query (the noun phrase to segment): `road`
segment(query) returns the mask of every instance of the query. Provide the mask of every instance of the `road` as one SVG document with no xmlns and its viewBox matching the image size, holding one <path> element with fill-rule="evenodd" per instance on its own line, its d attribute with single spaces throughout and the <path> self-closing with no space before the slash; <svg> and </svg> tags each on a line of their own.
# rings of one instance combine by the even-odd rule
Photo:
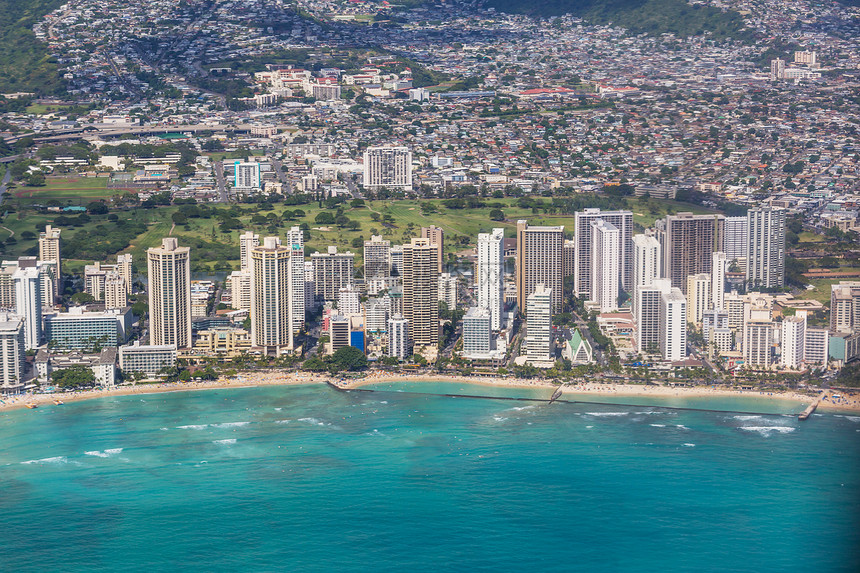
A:
<svg viewBox="0 0 860 573">
<path fill-rule="evenodd" d="M 217 185 L 219 192 L 219 201 L 225 203 L 229 202 L 229 198 L 226 186 L 226 180 L 225 182 L 223 163 L 222 161 L 217 161 L 214 165 L 215 174 Z"/>
<path fill-rule="evenodd" d="M 279 181 L 284 185 L 284 193 L 289 195 L 289 181 L 287 177 L 282 168 L 282 164 L 278 159 L 274 157 L 274 151 L 268 154 L 271 159 L 271 164 L 277 176 Z"/>
<path fill-rule="evenodd" d="M 2 203 L 3 197 L 6 192 L 8 184 L 11 179 L 11 170 L 7 169 L 2 181 L 0 184 L 0 203 Z"/>
</svg>

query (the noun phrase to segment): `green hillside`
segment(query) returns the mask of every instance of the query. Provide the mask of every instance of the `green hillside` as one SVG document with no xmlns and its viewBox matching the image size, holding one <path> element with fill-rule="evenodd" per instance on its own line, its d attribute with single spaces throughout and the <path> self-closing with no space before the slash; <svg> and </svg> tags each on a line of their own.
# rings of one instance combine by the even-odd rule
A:
<svg viewBox="0 0 860 573">
<path fill-rule="evenodd" d="M 748 34 L 743 29 L 743 19 L 737 12 L 725 12 L 709 6 L 693 6 L 682 0 L 545 0 L 538 2 L 523 0 L 487 0 L 487 5 L 508 13 L 518 13 L 541 17 L 549 17 L 567 14 L 585 18 L 596 24 L 612 23 L 628 29 L 635 34 L 645 33 L 655 35 L 663 33 L 672 33 L 681 37 L 700 35 L 710 31 L 713 38 L 722 40 L 727 38 L 744 39 Z"/>
<path fill-rule="evenodd" d="M 57 94 L 63 92 L 63 83 L 58 74 L 57 65 L 47 54 L 46 45 L 38 41 L 33 34 L 32 28 L 44 15 L 62 5 L 63 0 L 0 0 L 0 93 L 19 92 L 36 92 L 40 94 Z"/>
</svg>

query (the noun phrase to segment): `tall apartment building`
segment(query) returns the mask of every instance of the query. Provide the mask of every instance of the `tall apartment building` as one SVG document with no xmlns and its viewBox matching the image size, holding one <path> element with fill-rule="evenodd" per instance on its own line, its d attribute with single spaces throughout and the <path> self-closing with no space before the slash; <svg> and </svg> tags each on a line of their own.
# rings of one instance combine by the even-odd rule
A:
<svg viewBox="0 0 860 573">
<path fill-rule="evenodd" d="M 527 328 L 525 340 L 526 354 L 526 361 L 530 364 L 543 367 L 551 366 L 554 362 L 552 328 L 552 290 L 539 282 L 527 299 Z"/>
<path fill-rule="evenodd" d="M 501 329 L 503 325 L 502 317 L 504 301 L 504 228 L 494 228 L 491 233 L 482 233 L 478 234 L 477 253 L 477 289 L 478 307 L 487 309 L 490 314 L 491 329 L 497 331 Z"/>
<path fill-rule="evenodd" d="M 262 181 L 260 168 L 260 164 L 256 162 L 243 162 L 238 160 L 234 162 L 234 187 L 238 189 L 259 189 L 262 185 Z"/>
<path fill-rule="evenodd" d="M 385 187 L 394 190 L 412 191 L 412 154 L 406 146 L 371 146 L 364 153 L 364 167 L 363 184 L 365 188 L 372 189 Z"/>
<path fill-rule="evenodd" d="M 51 305 L 58 298 L 63 286 L 62 282 L 61 238 L 60 240 L 61 229 L 54 228 L 50 225 L 47 225 L 44 232 L 40 233 L 38 242 L 39 246 L 39 260 L 54 263 L 56 274 L 53 287 L 54 287 L 53 298 L 51 301 L 45 301 L 47 305 Z"/>
<path fill-rule="evenodd" d="M 684 360 L 687 355 L 687 301 L 680 289 L 673 287 L 668 279 L 655 279 L 651 284 L 639 287 L 636 291 L 637 300 L 635 307 L 636 334 L 635 338 L 637 351 L 642 354 L 659 354 L 666 360 L 674 362 Z"/>
<path fill-rule="evenodd" d="M 17 393 L 23 391 L 26 373 L 25 355 L 26 351 L 25 330 L 25 319 L 19 315 L 4 312 L 0 314 L 0 394 Z"/>
<path fill-rule="evenodd" d="M 812 368 L 826 367 L 829 359 L 829 332 L 825 329 L 820 329 L 806 328 L 806 334 L 804 346 L 804 361 Z"/>
<path fill-rule="evenodd" d="M 457 308 L 458 298 L 458 278 L 448 273 L 443 273 L 439 275 L 438 282 L 438 300 L 441 302 L 445 302 L 447 308 L 452 310 Z"/>
<path fill-rule="evenodd" d="M 260 236 L 250 231 L 247 231 L 239 236 L 240 252 L 240 271 L 246 271 L 251 269 L 251 250 L 260 244 Z"/>
<path fill-rule="evenodd" d="M 754 299 L 745 304 L 744 313 L 743 336 L 743 347 L 744 365 L 749 369 L 768 369 L 773 365 L 772 353 L 773 331 L 773 323 L 768 299 L 762 297 Z"/>
<path fill-rule="evenodd" d="M 746 282 L 749 288 L 774 288 L 784 286 L 785 268 L 786 213 L 784 209 L 768 207 L 749 209 L 747 216 L 747 234 L 748 238 L 746 276 Z"/>
<path fill-rule="evenodd" d="M 388 356 L 397 358 L 400 360 L 404 360 L 412 354 L 410 341 L 408 336 L 409 330 L 409 321 L 399 314 L 394 314 L 388 321 Z"/>
<path fill-rule="evenodd" d="M 563 243 L 563 277 L 571 277 L 575 275 L 575 268 L 576 242 L 571 239 L 565 239 Z"/>
<path fill-rule="evenodd" d="M 631 309 L 636 317 L 637 292 L 638 288 L 650 285 L 655 279 L 659 278 L 661 260 L 659 243 L 653 235 L 647 234 L 637 234 L 632 237 L 633 249 L 633 278 L 631 292 Z"/>
<path fill-rule="evenodd" d="M 659 347 L 664 360 L 675 362 L 687 359 L 687 321 L 686 298 L 678 288 L 674 287 L 661 293 L 659 312 L 660 319 Z"/>
<path fill-rule="evenodd" d="M 552 311 L 556 313 L 561 311 L 563 304 L 563 252 L 564 226 L 529 226 L 526 220 L 518 220 L 517 225 L 517 247 L 516 270 L 517 303 L 520 311 L 527 311 L 527 299 L 535 291 L 538 284 L 543 284 L 552 295 Z"/>
<path fill-rule="evenodd" d="M 727 267 L 727 258 L 724 252 L 718 251 L 713 253 L 712 257 L 711 274 L 711 294 L 709 308 L 721 309 L 725 308 L 725 287 Z"/>
<path fill-rule="evenodd" d="M 235 310 L 250 310 L 251 304 L 251 274 L 250 270 L 232 271 L 228 278 L 231 292 L 231 307 Z"/>
<path fill-rule="evenodd" d="M 803 313 L 795 316 L 791 316 L 784 318 L 782 322 L 781 339 L 781 349 L 780 364 L 785 367 L 794 370 L 799 369 L 805 358 L 806 324 L 806 315 Z"/>
<path fill-rule="evenodd" d="M 491 314 L 486 308 L 476 307 L 471 307 L 463 317 L 463 356 L 469 359 L 478 359 L 489 356 L 492 349 Z"/>
<path fill-rule="evenodd" d="M 133 271 L 132 264 L 133 258 L 131 254 L 121 254 L 117 256 L 116 271 L 124 281 L 127 295 L 132 294 L 133 286 L 132 282 L 133 278 Z"/>
<path fill-rule="evenodd" d="M 104 287 L 104 295 L 105 309 L 112 309 L 125 308 L 128 304 L 126 281 L 117 271 L 109 271 L 106 276 Z"/>
<path fill-rule="evenodd" d="M 37 267 L 23 267 L 17 269 L 13 275 L 13 279 L 15 294 L 15 313 L 24 318 L 25 350 L 34 350 L 40 346 L 43 338 L 43 322 L 42 318 L 43 294 L 40 272 Z"/>
<path fill-rule="evenodd" d="M 621 264 L 620 230 L 616 227 L 602 218 L 587 222 L 591 227 L 592 245 L 590 251 L 591 265 L 590 300 L 598 304 L 601 312 L 615 312 L 618 308 L 619 288 Z"/>
<path fill-rule="evenodd" d="M 251 332 L 251 342 L 253 346 L 263 348 L 266 354 L 279 355 L 286 349 L 293 349 L 293 340 L 290 325 L 289 300 L 289 277 L 290 249 L 282 245 L 277 237 L 266 237 L 261 245 L 252 248 L 250 253 L 251 263 L 251 303 L 250 310 Z"/>
<path fill-rule="evenodd" d="M 697 326 L 701 326 L 704 314 L 709 307 L 712 295 L 710 279 L 710 275 L 702 273 L 689 276 L 687 282 L 687 321 Z"/>
<path fill-rule="evenodd" d="M 335 301 L 340 288 L 353 284 L 354 270 L 354 254 L 350 252 L 338 253 L 336 246 L 329 246 L 327 252 L 323 253 L 319 252 L 310 254 L 314 270 L 314 285 L 316 298 L 328 301 Z"/>
<path fill-rule="evenodd" d="M 726 217 L 724 225 L 724 236 L 722 250 L 726 255 L 727 262 L 730 266 L 733 262 L 743 269 L 746 269 L 746 262 L 748 243 L 748 225 L 746 216 L 738 216 L 734 217 Z"/>
<path fill-rule="evenodd" d="M 287 231 L 285 246 L 289 249 L 290 258 L 288 273 L 289 286 L 288 290 L 290 319 L 291 323 L 290 330 L 295 335 L 303 329 L 305 322 L 308 296 L 306 278 L 306 270 L 304 254 L 304 234 L 300 227 L 294 226 Z"/>
<path fill-rule="evenodd" d="M 347 316 L 357 315 L 361 314 L 360 293 L 354 286 L 350 285 L 340 289 L 338 299 L 337 311 L 341 314 Z"/>
<path fill-rule="evenodd" d="M 860 281 L 841 281 L 837 284 L 831 285 L 830 320 L 830 331 L 835 332 L 850 332 L 860 327 Z"/>
<path fill-rule="evenodd" d="M 403 245 L 403 314 L 409 324 L 409 339 L 412 344 L 419 347 L 426 347 L 433 355 L 439 340 L 438 266 L 436 246 L 430 243 L 429 239 L 412 238 L 410 245 Z"/>
<path fill-rule="evenodd" d="M 402 274 L 403 264 L 403 249 L 402 245 L 393 245 L 389 251 L 390 261 L 390 271 L 392 276 L 399 276 Z"/>
<path fill-rule="evenodd" d="M 190 248 L 178 246 L 177 238 L 163 238 L 161 247 L 147 249 L 149 321 L 150 343 L 154 345 L 173 345 L 179 348 L 190 348 L 192 344 L 191 312 L 190 259 Z"/>
<path fill-rule="evenodd" d="M 15 286 L 13 278 L 15 273 L 20 269 L 27 268 L 34 268 L 38 271 L 40 284 L 42 292 L 42 305 L 44 309 L 53 305 L 56 280 L 56 264 L 52 261 L 40 261 L 34 256 L 23 256 L 14 261 L 2 261 L 0 268 L 0 308 L 9 309 L 14 309 L 16 304 L 15 299 Z"/>
<path fill-rule="evenodd" d="M 381 277 L 386 277 L 390 275 L 390 241 L 384 239 L 378 235 L 373 235 L 370 240 L 364 242 L 364 276 L 366 281 L 372 278 Z"/>
<path fill-rule="evenodd" d="M 599 209 L 593 208 L 575 213 L 574 242 L 575 254 L 574 293 L 578 296 L 590 296 L 592 291 L 592 250 L 593 246 L 592 237 L 592 222 L 600 219 L 616 227 L 619 233 L 619 250 L 620 286 L 625 290 L 632 289 L 633 273 L 633 245 L 632 241 L 633 229 L 632 211 L 617 211 L 603 212 Z"/>
<path fill-rule="evenodd" d="M 777 81 L 785 79 L 786 61 L 779 58 L 771 59 L 770 66 L 770 81 Z"/>
<path fill-rule="evenodd" d="M 430 227 L 421 227 L 421 237 L 429 240 L 430 244 L 435 245 L 437 250 L 438 266 L 438 271 L 441 273 L 444 269 L 444 232 L 441 228 L 431 225 Z"/>
<path fill-rule="evenodd" d="M 689 212 L 683 212 L 675 215 L 668 215 L 663 219 L 657 221 L 657 237 L 661 245 L 662 259 L 661 271 L 663 276 L 671 280 L 673 286 L 679 288 L 686 294 L 686 282 L 688 276 L 701 273 L 711 273 L 712 253 L 719 250 L 723 244 L 724 224 L 724 215 L 695 215 Z"/>
</svg>

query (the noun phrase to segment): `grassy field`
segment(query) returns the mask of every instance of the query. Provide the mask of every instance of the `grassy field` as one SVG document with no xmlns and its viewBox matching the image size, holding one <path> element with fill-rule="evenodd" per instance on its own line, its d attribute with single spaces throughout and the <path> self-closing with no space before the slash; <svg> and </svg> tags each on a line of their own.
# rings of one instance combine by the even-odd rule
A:
<svg viewBox="0 0 860 573">
<path fill-rule="evenodd" d="M 281 217 L 286 210 L 302 209 L 304 217 L 282 221 L 275 234 L 282 237 L 290 226 L 306 223 L 310 228 L 310 239 L 306 244 L 311 250 L 324 251 L 331 245 L 356 254 L 356 267 L 362 266 L 363 249 L 352 247 L 354 239 L 368 240 L 372 234 L 381 234 L 393 244 L 408 243 L 411 237 L 420 236 L 420 227 L 436 224 L 446 232 L 445 253 L 460 253 L 474 248 L 478 232 L 488 232 L 495 227 L 503 227 L 507 237 L 514 237 L 517 219 L 525 219 L 534 225 L 563 225 L 567 236 L 573 235 L 574 216 L 536 214 L 530 209 L 518 208 L 516 198 L 489 199 L 487 203 L 502 204 L 505 221 L 493 221 L 488 217 L 492 208 L 468 209 L 448 209 L 438 200 L 368 201 L 364 207 L 350 208 L 344 205 L 344 214 L 360 226 L 354 230 L 317 224 L 314 218 L 323 211 L 334 213 L 313 203 L 299 206 L 275 205 L 272 211 L 259 211 L 264 216 L 273 213 Z M 223 233 L 216 218 L 191 218 L 186 224 L 173 227 L 172 216 L 179 207 L 162 207 L 155 209 L 140 209 L 118 213 L 121 221 L 139 221 L 147 224 L 147 231 L 131 239 L 131 245 L 122 252 L 131 252 L 141 271 L 146 272 L 143 264 L 146 249 L 160 245 L 162 238 L 171 235 L 177 237 L 181 245 L 192 245 L 202 240 L 209 244 L 232 246 L 226 250 L 235 256 L 212 258 L 212 253 L 192 252 L 192 261 L 198 272 L 224 270 L 225 264 L 235 269 L 239 266 L 238 235 L 246 229 L 264 236 L 271 234 L 268 225 L 251 225 L 252 212 L 238 217 L 244 228 Z M 34 253 L 37 247 L 35 240 L 20 240 L 20 234 L 25 231 L 37 232 L 58 215 L 37 213 L 28 210 L 8 215 L 2 224 L 15 232 L 19 242 L 5 245 L 5 257 Z M 687 204 L 668 201 L 632 199 L 629 203 L 637 226 L 651 226 L 657 218 L 679 211 L 709 212 Z M 59 193 L 64 188 L 84 202 L 114 191 L 92 185 L 95 179 L 72 181 L 67 179 L 61 188 L 59 183 L 36 189 L 39 193 L 22 198 L 23 203 L 63 197 Z M 113 225 L 103 216 L 93 216 L 91 222 L 81 227 L 65 229 L 63 236 L 71 239 L 81 233 L 89 233 L 98 225 Z M 66 272 L 72 272 L 92 261 L 74 261 L 67 258 Z M 375 213 L 380 218 L 390 214 L 394 222 L 386 225 L 373 219 Z M 0 229 L 0 237 L 5 238 L 9 233 Z M 251 212 L 249 204 L 240 206 Z"/>
<path fill-rule="evenodd" d="M 55 112 L 60 112 L 72 106 L 73 105 L 55 104 L 48 105 L 42 104 L 34 104 L 28 105 L 25 112 L 32 114 L 42 115 Z"/>
<path fill-rule="evenodd" d="M 9 195 L 21 204 L 34 203 L 43 203 L 54 198 L 64 204 L 84 204 L 95 199 L 105 199 L 124 191 L 107 187 L 108 177 L 48 177 L 44 187 L 30 187 L 24 186 L 12 188 Z"/>
</svg>

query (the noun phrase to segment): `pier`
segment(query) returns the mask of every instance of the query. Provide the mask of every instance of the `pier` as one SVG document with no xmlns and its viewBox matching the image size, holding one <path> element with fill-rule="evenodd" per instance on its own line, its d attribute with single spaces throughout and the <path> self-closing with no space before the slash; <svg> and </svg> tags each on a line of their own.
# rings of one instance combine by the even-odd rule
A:
<svg viewBox="0 0 860 573">
<path fill-rule="evenodd" d="M 807 420 L 815 411 L 820 402 L 827 396 L 828 390 L 824 390 L 803 412 L 798 415 L 798 420 L 803 421 Z"/>
</svg>

